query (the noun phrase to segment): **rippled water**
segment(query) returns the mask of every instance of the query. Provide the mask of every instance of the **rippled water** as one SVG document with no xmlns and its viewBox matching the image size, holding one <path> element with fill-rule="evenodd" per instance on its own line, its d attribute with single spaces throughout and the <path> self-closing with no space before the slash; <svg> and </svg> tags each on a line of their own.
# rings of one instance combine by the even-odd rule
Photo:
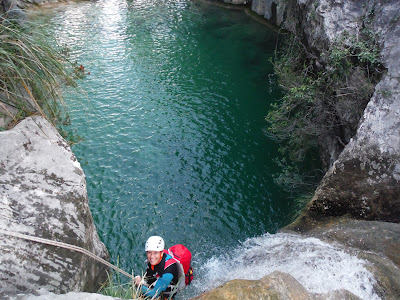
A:
<svg viewBox="0 0 400 300">
<path fill-rule="evenodd" d="M 195 1 L 184 0 L 168 1 L 155 0 L 133 1 L 100 0 L 95 2 L 70 3 L 37 12 L 50 38 L 70 51 L 71 59 L 85 67 L 86 77 L 80 81 L 81 89 L 79 93 L 67 89 L 65 92 L 73 126 L 85 140 L 74 146 L 73 150 L 80 161 L 87 177 L 89 199 L 93 216 L 100 236 L 109 250 L 113 263 L 119 258 L 121 267 L 130 272 L 131 268 L 141 273 L 144 258 L 143 245 L 148 236 L 156 234 L 164 237 L 168 245 L 183 243 L 193 251 L 194 265 L 199 267 L 211 257 L 228 251 L 247 238 L 269 232 L 274 232 L 288 222 L 288 216 L 293 213 L 289 199 L 273 183 L 271 174 L 276 171 L 272 162 L 277 154 L 277 146 L 262 133 L 267 128 L 264 119 L 269 103 L 277 99 L 278 91 L 269 59 L 275 49 L 277 37 L 272 31 L 248 17 L 241 11 L 233 11 Z"/>
</svg>

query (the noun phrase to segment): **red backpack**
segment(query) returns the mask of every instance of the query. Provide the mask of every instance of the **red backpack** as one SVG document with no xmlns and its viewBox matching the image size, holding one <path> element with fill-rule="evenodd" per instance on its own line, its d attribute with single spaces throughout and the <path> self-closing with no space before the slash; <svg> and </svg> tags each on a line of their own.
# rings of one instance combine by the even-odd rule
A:
<svg viewBox="0 0 400 300">
<path fill-rule="evenodd" d="M 183 245 L 182 244 L 178 244 L 171 247 L 167 250 L 164 250 L 165 253 L 170 255 L 180 264 L 183 269 L 183 273 L 185 276 L 185 286 L 190 284 L 193 279 L 193 270 L 191 266 L 191 259 L 192 255 L 190 251 Z"/>
</svg>

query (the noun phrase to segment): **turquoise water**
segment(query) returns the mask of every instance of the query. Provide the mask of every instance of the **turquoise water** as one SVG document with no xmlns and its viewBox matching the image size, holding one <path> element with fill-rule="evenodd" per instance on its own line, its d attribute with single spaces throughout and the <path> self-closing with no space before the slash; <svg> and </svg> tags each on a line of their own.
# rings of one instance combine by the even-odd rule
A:
<svg viewBox="0 0 400 300">
<path fill-rule="evenodd" d="M 81 163 L 87 177 L 88 194 L 92 212 L 100 237 L 109 250 L 113 262 L 119 261 L 121 267 L 129 272 L 133 269 L 140 274 L 145 257 L 143 249 L 145 240 L 151 235 L 162 235 L 168 245 L 183 243 L 192 250 L 194 267 L 199 269 L 210 258 L 228 252 L 247 238 L 275 231 L 288 223 L 292 211 L 290 198 L 274 185 L 272 175 L 276 170 L 273 160 L 277 155 L 277 145 L 265 136 L 266 124 L 264 120 L 269 104 L 280 96 L 269 60 L 276 46 L 277 37 L 274 32 L 250 18 L 242 11 L 229 10 L 195 1 L 183 0 L 178 1 L 157 0 L 131 1 L 101 0 L 96 2 L 83 2 L 62 5 L 38 12 L 50 39 L 69 49 L 71 59 L 84 66 L 87 75 L 79 81 L 81 88 L 78 92 L 66 89 L 65 95 L 71 116 L 72 126 L 85 140 L 73 146 L 73 150 Z M 184 295 L 194 295 L 200 291 L 190 287 Z M 202 281 L 199 273 L 195 280 Z"/>
</svg>

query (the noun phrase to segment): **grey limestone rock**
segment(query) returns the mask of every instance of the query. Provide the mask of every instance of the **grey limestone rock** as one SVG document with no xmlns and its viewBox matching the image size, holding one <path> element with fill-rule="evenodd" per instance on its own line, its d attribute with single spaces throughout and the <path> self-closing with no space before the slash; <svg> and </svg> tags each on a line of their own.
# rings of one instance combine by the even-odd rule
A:
<svg viewBox="0 0 400 300">
<path fill-rule="evenodd" d="M 369 16 L 372 27 L 382 46 L 381 55 L 382 62 L 387 71 L 375 88 L 375 91 L 365 110 L 355 137 L 348 143 L 334 164 L 325 176 L 313 199 L 310 209 L 326 215 L 342 215 L 348 213 L 356 218 L 400 222 L 400 72 L 399 62 L 400 58 L 400 23 L 398 15 L 400 8 L 400 1 L 386 1 L 385 3 L 377 1 L 365 1 L 364 5 Z M 359 23 L 357 26 L 358 14 L 352 9 L 348 21 L 341 22 L 345 29 L 356 35 Z M 336 27 L 332 25 L 326 28 L 327 37 L 333 36 Z M 334 19 L 334 15 L 328 18 L 329 13 L 325 10 L 325 19 Z M 326 24 L 333 24 L 332 20 Z M 349 14 L 344 10 L 344 15 Z"/>
<path fill-rule="evenodd" d="M 192 299 L 195 300 L 234 300 L 285 299 L 310 300 L 360 300 L 360 298 L 346 290 L 342 290 L 332 291 L 326 294 L 316 294 L 308 292 L 294 277 L 286 273 L 276 271 L 258 280 L 233 280 L 226 283 L 221 286 Z"/>
<path fill-rule="evenodd" d="M 334 137 L 327 137 L 320 140 L 324 161 L 331 166 L 316 192 L 309 208 L 322 215 L 339 216 L 350 213 L 354 218 L 373 220 L 383 220 L 400 223 L 400 63 L 400 16 L 399 18 L 400 2 L 395 0 L 381 1 L 373 0 L 329 1 L 293 0 L 289 1 L 275 0 L 254 0 L 251 7 L 254 11 L 290 31 L 300 33 L 306 45 L 312 50 L 318 61 L 318 54 L 322 52 L 344 32 L 356 38 L 365 27 L 374 34 L 380 46 L 380 59 L 386 71 L 370 99 L 358 124 L 358 128 L 353 138 L 347 134 L 347 144 L 342 151 Z M 343 111 L 342 119 L 346 122 L 346 112 Z M 356 119 L 351 121 L 357 125 Z M 322 63 L 323 58 L 319 57 Z"/>
<path fill-rule="evenodd" d="M 272 23 L 278 26 L 282 25 L 285 19 L 286 13 L 289 6 L 288 6 L 286 1 L 262 0 L 252 0 L 251 4 L 251 8 L 254 12 L 268 20 Z"/>
<path fill-rule="evenodd" d="M 15 232 L 79 246 L 107 260 L 108 253 L 104 245 L 99 239 L 89 208 L 86 187 L 86 179 L 79 163 L 66 142 L 49 122 L 37 115 L 26 119 L 11 130 L 0 133 L 0 231 Z M 41 288 L 58 294 L 73 291 L 95 291 L 106 277 L 105 267 L 94 260 L 78 252 L 24 240 L 8 236 L 3 233 L 0 237 L 0 296 L 30 292 Z"/>
</svg>

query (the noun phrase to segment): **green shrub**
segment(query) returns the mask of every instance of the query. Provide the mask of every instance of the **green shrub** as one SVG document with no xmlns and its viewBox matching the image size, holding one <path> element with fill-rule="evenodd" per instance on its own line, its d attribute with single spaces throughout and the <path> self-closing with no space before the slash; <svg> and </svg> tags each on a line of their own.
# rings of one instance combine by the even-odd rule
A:
<svg viewBox="0 0 400 300">
<path fill-rule="evenodd" d="M 68 115 L 63 107 L 62 98 L 60 94 L 60 84 L 65 84 L 75 85 L 74 79 L 71 76 L 66 58 L 49 45 L 44 35 L 40 33 L 38 26 L 33 23 L 25 21 L 22 25 L 1 15 L 0 17 L 0 110 L 4 114 L 8 115 L 12 122 L 3 126 L 10 128 L 26 117 L 37 114 L 43 116 L 54 125 L 58 125 L 61 121 L 68 122 Z"/>
<path fill-rule="evenodd" d="M 364 29 L 357 37 L 351 37 L 346 33 L 342 34 L 329 48 L 318 57 L 311 53 L 294 35 L 285 41 L 284 50 L 276 54 L 273 63 L 280 87 L 284 90 L 285 94 L 278 102 L 272 104 L 266 119 L 268 123 L 268 133 L 280 143 L 280 150 L 282 157 L 279 161 L 282 172 L 276 176 L 276 182 L 285 188 L 290 189 L 303 186 L 309 189 L 314 189 L 323 172 L 317 172 L 314 182 L 314 186 L 310 185 L 310 176 L 302 176 L 299 165 L 307 163 L 306 158 L 311 157 L 320 151 L 320 153 L 327 149 L 326 141 L 332 141 L 341 149 L 347 144 L 356 131 L 360 119 L 365 108 L 382 73 L 382 69 L 379 63 L 379 51 L 373 35 Z M 329 166 L 329 161 L 323 160 L 322 165 L 325 171 Z"/>
</svg>

